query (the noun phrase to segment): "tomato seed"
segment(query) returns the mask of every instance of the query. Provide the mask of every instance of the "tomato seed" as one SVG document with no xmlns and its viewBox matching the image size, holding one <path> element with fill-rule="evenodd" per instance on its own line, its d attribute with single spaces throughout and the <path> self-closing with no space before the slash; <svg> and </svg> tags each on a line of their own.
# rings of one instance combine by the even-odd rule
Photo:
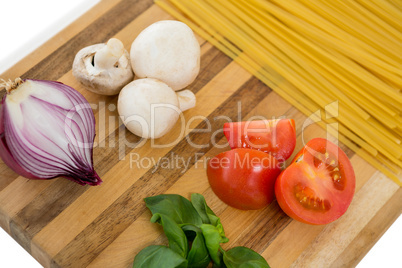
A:
<svg viewBox="0 0 402 268">
<path fill-rule="evenodd" d="M 314 210 L 319 211 L 323 211 L 321 212 L 328 211 L 331 207 L 331 203 L 327 200 L 323 200 L 318 197 L 314 197 L 314 192 L 308 187 L 303 187 L 300 185 L 296 185 L 294 188 L 294 193 L 296 198 L 303 207 Z"/>
</svg>

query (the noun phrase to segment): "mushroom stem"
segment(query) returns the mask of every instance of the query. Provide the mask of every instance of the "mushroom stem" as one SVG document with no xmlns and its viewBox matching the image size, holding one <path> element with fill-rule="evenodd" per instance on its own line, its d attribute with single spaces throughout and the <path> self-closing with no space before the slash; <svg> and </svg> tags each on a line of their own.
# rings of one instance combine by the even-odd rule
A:
<svg viewBox="0 0 402 268">
<path fill-rule="evenodd" d="M 109 69 L 115 67 L 116 64 L 124 53 L 124 47 L 123 43 L 119 40 L 115 38 L 111 38 L 107 43 L 107 45 L 95 53 L 94 58 L 94 64 L 95 68 L 100 69 Z"/>
<path fill-rule="evenodd" d="M 182 112 L 183 112 L 196 106 L 196 98 L 193 92 L 189 90 L 186 90 L 188 89 L 177 92 L 176 92 L 179 102 L 179 107 Z"/>
</svg>

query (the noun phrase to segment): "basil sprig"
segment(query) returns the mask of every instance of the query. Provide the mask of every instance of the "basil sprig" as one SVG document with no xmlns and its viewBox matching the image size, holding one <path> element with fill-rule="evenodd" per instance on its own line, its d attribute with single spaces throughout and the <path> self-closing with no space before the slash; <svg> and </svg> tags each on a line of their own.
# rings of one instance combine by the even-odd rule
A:
<svg viewBox="0 0 402 268">
<path fill-rule="evenodd" d="M 270 267 L 264 258 L 256 252 L 246 247 L 236 247 L 226 251 L 221 247 L 221 243 L 225 243 L 229 241 L 225 235 L 223 227 L 219 218 L 214 213 L 206 203 L 205 198 L 200 194 L 195 193 L 191 195 L 191 201 L 179 195 L 171 194 L 166 194 L 145 198 L 146 205 L 152 213 L 151 222 L 158 223 L 162 225 L 164 232 L 168 239 L 168 246 L 156 245 L 152 245 L 145 248 L 138 253 L 134 259 L 133 268 L 205 268 L 213 261 L 213 267 L 238 268 L 251 268 L 255 267 L 262 268 Z"/>
</svg>

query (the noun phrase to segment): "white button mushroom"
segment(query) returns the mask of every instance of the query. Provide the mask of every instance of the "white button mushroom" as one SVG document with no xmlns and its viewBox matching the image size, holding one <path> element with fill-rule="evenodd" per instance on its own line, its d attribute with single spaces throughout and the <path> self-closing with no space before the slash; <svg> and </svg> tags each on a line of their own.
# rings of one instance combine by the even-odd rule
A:
<svg viewBox="0 0 402 268">
<path fill-rule="evenodd" d="M 175 91 L 183 89 L 194 81 L 199 72 L 200 66 L 200 46 L 191 29 L 184 23 L 173 20 L 163 20 L 152 24 L 141 32 L 132 44 L 130 53 L 131 63 L 133 69 L 136 76 L 140 78 L 155 78 L 164 82 L 171 87 Z"/>
<path fill-rule="evenodd" d="M 183 112 L 196 106 L 196 98 L 195 94 L 191 91 L 186 89 L 178 92 L 176 92 L 179 102 L 179 107 L 182 112 Z"/>
<path fill-rule="evenodd" d="M 72 72 L 74 77 L 90 90 L 92 92 L 104 95 L 113 95 L 118 94 L 123 87 L 133 79 L 134 75 L 131 66 L 128 53 L 124 48 L 123 43 L 119 40 L 115 38 L 111 38 L 106 44 L 97 44 L 81 49 L 76 55 L 73 64 Z"/>
<path fill-rule="evenodd" d="M 135 80 L 125 86 L 121 91 L 118 98 L 118 112 L 121 119 L 129 131 L 138 136 L 145 138 L 150 138 L 154 139 L 159 138 L 166 134 L 174 126 L 178 119 L 181 112 L 179 105 L 179 99 L 175 92 L 166 84 L 156 79 L 145 78 Z"/>
</svg>

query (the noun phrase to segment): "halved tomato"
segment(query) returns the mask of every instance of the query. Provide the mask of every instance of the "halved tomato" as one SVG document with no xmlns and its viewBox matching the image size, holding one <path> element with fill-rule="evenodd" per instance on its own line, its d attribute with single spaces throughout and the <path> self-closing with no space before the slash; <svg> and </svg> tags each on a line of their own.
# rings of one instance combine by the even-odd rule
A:
<svg viewBox="0 0 402 268">
<path fill-rule="evenodd" d="M 282 171 L 275 183 L 275 192 L 278 203 L 284 212 L 292 218 L 305 223 L 317 225 L 326 224 L 331 222 L 337 219 L 345 213 L 351 203 L 355 189 L 355 176 L 353 168 L 346 154 L 335 144 L 325 139 L 320 138 L 316 138 L 309 141 L 303 149 L 297 154 L 292 162 L 286 169 Z"/>
<path fill-rule="evenodd" d="M 266 153 L 257 150 L 242 148 L 239 148 L 221 153 L 209 160 L 207 168 L 207 175 L 212 190 L 223 202 L 235 208 L 245 210 L 251 210 L 260 209 L 266 206 L 274 200 L 274 193 L 275 181 L 281 171 L 280 162 L 272 156 Z"/>
<path fill-rule="evenodd" d="M 293 119 L 276 119 L 272 120 L 262 120 L 238 122 L 228 122 L 223 125 L 224 134 L 228 141 L 231 148 L 247 148 L 259 150 L 270 154 L 282 162 L 289 158 L 293 152 L 296 144 L 296 140 L 295 123 Z"/>
</svg>

